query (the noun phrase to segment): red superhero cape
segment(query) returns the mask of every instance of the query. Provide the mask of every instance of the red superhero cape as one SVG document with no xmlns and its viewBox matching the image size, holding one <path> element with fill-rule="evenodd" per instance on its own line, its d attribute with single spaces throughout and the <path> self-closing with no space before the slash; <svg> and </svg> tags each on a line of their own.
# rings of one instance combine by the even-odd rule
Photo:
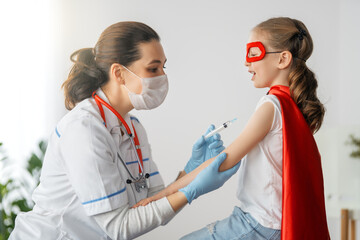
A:
<svg viewBox="0 0 360 240">
<path fill-rule="evenodd" d="M 283 166 L 282 185 L 283 189 L 282 198 L 282 212 L 281 235 L 281 240 L 326 240 L 330 239 L 327 223 L 325 208 L 323 179 L 320 155 L 312 133 L 305 119 L 296 104 L 291 97 L 289 87 L 278 85 L 270 88 L 269 94 L 275 95 L 279 100 L 281 105 L 283 134 Z"/>
</svg>

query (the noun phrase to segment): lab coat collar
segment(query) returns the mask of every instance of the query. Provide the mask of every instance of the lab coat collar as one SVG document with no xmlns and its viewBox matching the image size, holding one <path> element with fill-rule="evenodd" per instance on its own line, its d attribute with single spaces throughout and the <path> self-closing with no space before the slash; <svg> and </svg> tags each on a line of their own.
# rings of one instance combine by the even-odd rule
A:
<svg viewBox="0 0 360 240">
<path fill-rule="evenodd" d="M 120 126 L 122 125 L 121 121 L 119 124 L 119 121 L 116 115 L 110 110 L 107 107 L 103 106 L 106 122 L 107 128 L 110 132 L 111 133 L 119 133 L 121 137 L 120 130 Z M 104 100 L 106 102 L 111 105 L 108 99 L 105 94 L 100 87 L 96 92 L 98 96 Z M 128 125 L 133 134 L 134 132 L 133 127 L 131 123 L 130 116 L 129 114 L 124 115 L 126 116 L 122 116 Z M 125 133 L 122 137 L 123 140 L 127 139 L 128 137 Z"/>
</svg>

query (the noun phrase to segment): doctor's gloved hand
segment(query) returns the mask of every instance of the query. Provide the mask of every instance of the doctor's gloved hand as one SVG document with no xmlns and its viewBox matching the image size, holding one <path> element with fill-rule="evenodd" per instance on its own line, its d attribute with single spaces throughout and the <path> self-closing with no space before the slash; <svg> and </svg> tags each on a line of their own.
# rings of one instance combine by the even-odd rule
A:
<svg viewBox="0 0 360 240">
<path fill-rule="evenodd" d="M 193 146 L 192 150 L 192 154 L 190 159 L 186 165 L 184 169 L 186 173 L 188 173 L 192 171 L 200 165 L 205 161 L 220 154 L 225 148 L 223 145 L 223 142 L 219 134 L 215 134 L 215 135 L 205 140 L 204 136 L 205 136 L 210 132 L 215 129 L 214 125 L 210 125 L 205 134 L 200 137 L 195 143 Z"/>
<path fill-rule="evenodd" d="M 230 169 L 223 172 L 218 171 L 219 167 L 226 158 L 227 157 L 226 153 L 222 153 L 207 167 L 201 171 L 193 181 L 185 187 L 178 190 L 184 193 L 187 199 L 189 204 L 195 199 L 202 195 L 217 189 L 221 187 L 230 177 L 236 173 L 240 166 L 240 162 Z"/>
</svg>

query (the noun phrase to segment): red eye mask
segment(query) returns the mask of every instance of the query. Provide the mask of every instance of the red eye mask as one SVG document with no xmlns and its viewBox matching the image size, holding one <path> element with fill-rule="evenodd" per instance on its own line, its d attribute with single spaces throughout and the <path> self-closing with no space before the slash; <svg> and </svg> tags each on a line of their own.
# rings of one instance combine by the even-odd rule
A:
<svg viewBox="0 0 360 240">
<path fill-rule="evenodd" d="M 246 57 L 246 61 L 249 62 L 253 62 L 258 61 L 264 58 L 264 57 L 266 53 L 264 45 L 260 42 L 250 42 L 252 43 L 248 43 L 247 46 L 246 50 L 247 52 Z M 259 52 L 260 49 L 260 55 L 258 54 L 255 56 L 251 57 L 250 55 L 250 51 L 252 48 L 259 49 L 253 51 Z"/>
<path fill-rule="evenodd" d="M 276 53 L 280 53 L 283 51 L 270 52 L 266 52 L 264 45 L 260 42 L 259 41 L 257 42 L 251 42 L 247 44 L 247 48 L 246 50 L 247 52 L 246 57 L 246 61 L 250 63 L 250 62 L 254 62 L 262 60 L 265 56 L 265 54 Z M 252 52 L 256 53 L 256 56 L 250 56 L 250 52 L 252 49 Z"/>
</svg>

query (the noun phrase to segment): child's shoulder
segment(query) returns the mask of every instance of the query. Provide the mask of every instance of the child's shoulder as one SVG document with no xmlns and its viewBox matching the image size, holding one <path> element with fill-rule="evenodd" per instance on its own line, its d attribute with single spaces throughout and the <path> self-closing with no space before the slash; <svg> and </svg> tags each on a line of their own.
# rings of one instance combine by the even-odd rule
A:
<svg viewBox="0 0 360 240">
<path fill-rule="evenodd" d="M 260 107 L 260 106 L 266 102 L 270 102 L 273 103 L 273 104 L 275 108 L 280 110 L 281 108 L 280 102 L 279 102 L 278 98 L 274 95 L 266 95 L 262 97 L 261 97 L 259 101 L 258 102 L 256 109 Z"/>
</svg>

